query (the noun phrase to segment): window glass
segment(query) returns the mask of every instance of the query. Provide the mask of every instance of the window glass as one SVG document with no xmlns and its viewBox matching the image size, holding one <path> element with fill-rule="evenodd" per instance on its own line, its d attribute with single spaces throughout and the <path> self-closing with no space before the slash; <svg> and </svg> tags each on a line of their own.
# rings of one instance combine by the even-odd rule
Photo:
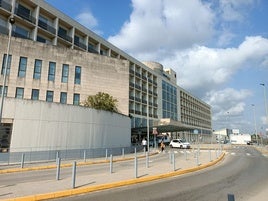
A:
<svg viewBox="0 0 268 201">
<path fill-rule="evenodd" d="M 76 66 L 75 69 L 75 79 L 74 83 L 77 84 L 81 84 L 81 67 L 80 66 Z"/>
<path fill-rule="evenodd" d="M 18 4 L 18 13 L 24 16 L 29 17 L 31 13 L 31 11 L 27 8 L 24 6 L 20 4 Z"/>
<path fill-rule="evenodd" d="M 46 97 L 46 101 L 49 102 L 53 102 L 53 98 L 54 92 L 52 91 L 47 91 Z"/>
<path fill-rule="evenodd" d="M 20 88 L 18 87 L 17 86 L 16 91 L 15 97 L 19 99 L 23 99 L 24 93 L 24 88 Z"/>
<path fill-rule="evenodd" d="M 37 36 L 37 41 L 39 42 L 46 43 L 46 39 L 40 36 Z"/>
<path fill-rule="evenodd" d="M 25 57 L 20 57 L 20 60 L 18 73 L 18 77 L 25 77 L 26 73 L 27 63 L 27 58 Z"/>
<path fill-rule="evenodd" d="M 67 30 L 63 29 L 65 28 L 59 27 L 58 33 L 60 36 L 64 36 L 67 35 Z"/>
<path fill-rule="evenodd" d="M 31 98 L 33 100 L 39 100 L 39 90 L 37 89 L 32 89 L 32 93 Z"/>
<path fill-rule="evenodd" d="M 65 92 L 61 92 L 60 97 L 60 103 L 65 104 L 67 103 L 67 93 Z"/>
<path fill-rule="evenodd" d="M 29 31 L 24 28 L 20 27 L 16 25 L 15 29 L 15 33 L 14 31 L 13 36 L 22 38 L 26 38 L 27 39 L 29 35 Z"/>
<path fill-rule="evenodd" d="M 49 62 L 49 65 L 48 78 L 49 81 L 54 81 L 55 79 L 56 64 L 55 62 Z"/>
<path fill-rule="evenodd" d="M 8 59 L 7 68 L 7 72 L 6 70 L 8 76 L 10 73 L 10 69 L 12 57 L 12 55 L 9 55 Z M 3 57 L 2 67 L 1 74 L 4 74 L 4 71 L 6 63 L 6 59 L 7 55 L 5 53 Z"/>
<path fill-rule="evenodd" d="M 62 80 L 60 80 L 64 83 L 67 83 L 68 81 L 69 67 L 69 65 L 65 64 L 63 64 L 62 71 Z"/>
<path fill-rule="evenodd" d="M 73 101 L 73 105 L 80 105 L 80 94 L 74 94 Z"/>
<path fill-rule="evenodd" d="M 4 97 L 8 96 L 7 95 L 8 88 L 9 87 L 5 86 L 4 91 Z M 2 90 L 3 86 L 0 86 L 0 96 L 2 96 Z"/>
<path fill-rule="evenodd" d="M 36 79 L 40 79 L 41 77 L 42 62 L 42 60 L 37 60 L 36 58 L 35 62 L 34 71 L 33 78 Z"/>
</svg>

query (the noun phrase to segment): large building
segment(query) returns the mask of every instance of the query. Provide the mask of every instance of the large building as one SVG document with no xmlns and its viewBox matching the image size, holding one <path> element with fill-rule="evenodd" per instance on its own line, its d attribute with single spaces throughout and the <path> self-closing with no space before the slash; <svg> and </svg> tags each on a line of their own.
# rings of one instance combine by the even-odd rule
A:
<svg viewBox="0 0 268 201">
<path fill-rule="evenodd" d="M 166 69 L 160 64 L 156 62 L 141 62 L 126 53 L 96 34 L 48 4 L 44 1 L 36 0 L 0 0 L 0 62 L 2 68 L 1 72 L 0 83 L 4 83 L 4 73 L 6 77 L 6 83 L 0 86 L 1 92 L 5 84 L 4 95 L 7 99 L 13 99 L 21 104 L 19 99 L 30 102 L 41 101 L 45 104 L 61 104 L 65 107 L 76 107 L 85 100 L 88 95 L 93 95 L 99 92 L 107 92 L 118 100 L 118 111 L 126 117 L 130 118 L 132 139 L 139 140 L 148 132 L 152 133 L 153 127 L 157 128 L 158 133 L 167 133 L 175 137 L 181 136 L 191 141 L 197 137 L 193 130 L 198 130 L 198 133 L 208 137 L 211 133 L 211 110 L 210 106 L 177 85 L 177 74 L 171 69 Z M 12 149 L 13 133 L 17 132 L 14 119 L 10 114 L 9 109 L 4 101 L 3 115 L 1 121 L 7 132 L 0 134 L 0 140 L 8 140 L 8 144 Z M 10 18 L 14 19 L 15 23 L 10 23 Z M 7 63 L 6 74 L 3 72 Z M 9 44 L 9 33 L 11 33 L 11 39 Z M 7 50 L 10 54 L 7 60 Z M 10 43 L 10 49 L 7 48 Z"/>
</svg>

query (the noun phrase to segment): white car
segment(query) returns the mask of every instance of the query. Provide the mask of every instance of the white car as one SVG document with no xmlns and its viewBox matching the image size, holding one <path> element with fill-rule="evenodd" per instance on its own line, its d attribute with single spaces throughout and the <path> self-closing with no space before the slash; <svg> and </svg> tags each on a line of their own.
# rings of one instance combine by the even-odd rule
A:
<svg viewBox="0 0 268 201">
<path fill-rule="evenodd" d="M 169 144 L 171 148 L 178 148 L 189 149 L 190 147 L 190 143 L 185 141 L 186 140 L 178 139 L 175 139 L 171 140 L 170 144 Z"/>
</svg>

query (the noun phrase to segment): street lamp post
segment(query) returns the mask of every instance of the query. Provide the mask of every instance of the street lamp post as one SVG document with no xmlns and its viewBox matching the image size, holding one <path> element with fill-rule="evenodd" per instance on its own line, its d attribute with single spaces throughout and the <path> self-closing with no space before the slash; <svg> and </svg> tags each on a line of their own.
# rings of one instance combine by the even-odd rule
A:
<svg viewBox="0 0 268 201">
<path fill-rule="evenodd" d="M 260 86 L 261 84 L 264 88 L 264 100 L 265 104 L 266 118 L 266 122 L 268 126 L 268 111 L 267 104 L 266 91 L 266 87 L 264 83 L 260 83 Z"/>
<path fill-rule="evenodd" d="M 6 83 L 7 72 L 9 56 L 10 47 L 12 31 L 12 26 L 15 22 L 14 16 L 10 16 L 12 17 L 9 17 L 9 27 L 8 44 L 7 49 L 6 58 L 4 66 L 3 77 L 4 75 L 3 80 L 3 84 L 1 93 L 1 97 L 0 114 L 0 124 L 2 123 L 3 103 L 4 105 L 4 94 Z"/>
<path fill-rule="evenodd" d="M 254 120 L 255 130 L 256 141 L 258 145 L 257 131 L 256 117 L 255 106 L 256 105 L 252 104 L 254 116 Z"/>
<path fill-rule="evenodd" d="M 149 153 L 150 149 L 149 151 L 150 146 L 149 143 L 150 143 L 149 132 L 149 125 L 150 127 L 149 120 L 149 81 L 148 76 L 149 76 L 147 73 L 147 149 Z"/>
</svg>

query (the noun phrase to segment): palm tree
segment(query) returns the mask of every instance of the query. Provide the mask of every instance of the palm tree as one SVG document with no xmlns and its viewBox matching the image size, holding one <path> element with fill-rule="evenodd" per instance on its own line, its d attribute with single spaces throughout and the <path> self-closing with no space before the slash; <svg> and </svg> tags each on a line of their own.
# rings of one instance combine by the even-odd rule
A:
<svg viewBox="0 0 268 201">
<path fill-rule="evenodd" d="M 118 100 L 114 98 L 110 95 L 106 93 L 102 92 L 98 92 L 96 95 L 92 95 L 87 97 L 87 99 L 81 104 L 86 107 L 90 107 L 96 109 L 104 110 L 114 112 L 118 112 L 117 105 Z"/>
</svg>

